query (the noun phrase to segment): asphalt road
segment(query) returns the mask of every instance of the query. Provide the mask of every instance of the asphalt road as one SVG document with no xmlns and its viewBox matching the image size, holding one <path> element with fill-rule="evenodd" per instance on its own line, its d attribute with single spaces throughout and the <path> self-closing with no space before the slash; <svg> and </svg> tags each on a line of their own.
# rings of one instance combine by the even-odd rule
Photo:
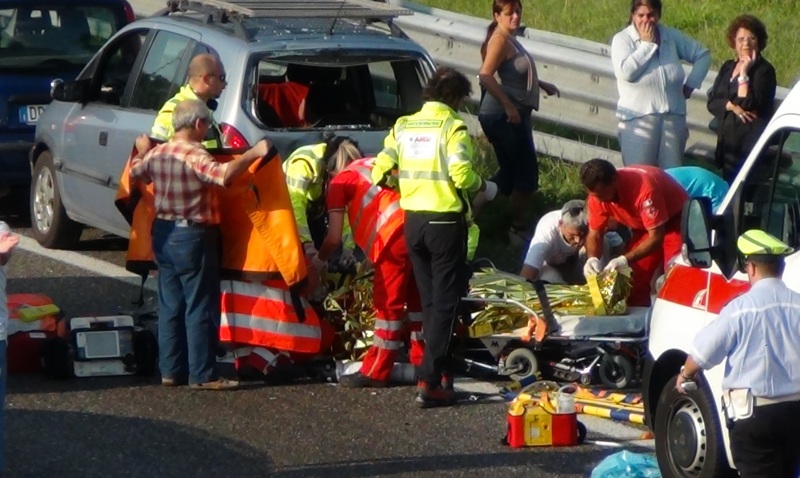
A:
<svg viewBox="0 0 800 478">
<path fill-rule="evenodd" d="M 467 379 L 456 386 L 471 398 L 450 409 L 420 410 L 413 405 L 413 387 L 395 387 L 378 391 L 348 390 L 332 384 L 305 382 L 279 386 L 258 384 L 237 392 L 205 392 L 161 387 L 156 378 L 124 377 L 51 381 L 37 375 L 10 376 L 6 404 L 7 475 L 11 477 L 61 476 L 66 477 L 154 476 L 161 477 L 272 476 L 276 477 L 347 476 L 504 476 L 571 477 L 586 476 L 601 459 L 620 449 L 592 445 L 567 448 L 511 450 L 498 442 L 505 432 L 505 405 L 490 394 L 497 388 L 491 384 Z M 8 267 L 8 292 L 37 292 L 49 295 L 70 316 L 115 314 L 130 308 L 139 291 L 135 280 L 122 270 L 126 240 L 87 229 L 77 252 L 44 251 L 31 239 L 25 212 L 13 206 L 14 198 L 0 199 L 0 217 L 25 236 Z M 628 449 L 651 453 L 652 441 L 634 442 L 642 429 L 582 415 L 589 429 L 589 439 L 617 441 Z"/>
</svg>

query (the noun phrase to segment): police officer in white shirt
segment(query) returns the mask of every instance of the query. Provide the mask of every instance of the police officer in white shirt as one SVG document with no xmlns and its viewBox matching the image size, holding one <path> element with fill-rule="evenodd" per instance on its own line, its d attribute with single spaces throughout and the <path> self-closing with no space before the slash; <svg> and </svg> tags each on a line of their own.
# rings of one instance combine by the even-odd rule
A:
<svg viewBox="0 0 800 478">
<path fill-rule="evenodd" d="M 588 231 L 588 220 L 584 200 L 569 200 L 561 209 L 547 213 L 539 221 L 529 247 L 520 275 L 529 280 L 540 280 L 555 284 L 584 284 L 586 280 L 583 271 L 585 255 L 582 251 Z M 608 258 L 613 257 L 611 248 L 619 248 L 623 246 L 622 239 L 615 233 L 608 233 L 605 238 L 605 252 L 602 263 L 608 262 Z"/>
<path fill-rule="evenodd" d="M 744 257 L 744 266 L 752 288 L 725 306 L 719 316 L 696 335 L 691 352 L 677 379 L 676 386 L 681 394 L 696 386 L 694 382 L 698 373 L 722 363 L 727 357 L 722 383 L 724 411 L 728 423 L 733 460 L 742 478 L 764 477 L 777 478 L 795 478 L 800 476 L 800 334 L 800 294 L 788 288 L 781 279 L 785 267 L 784 256 L 792 253 L 793 249 L 762 230 L 750 230 L 738 237 L 737 246 Z"/>
</svg>

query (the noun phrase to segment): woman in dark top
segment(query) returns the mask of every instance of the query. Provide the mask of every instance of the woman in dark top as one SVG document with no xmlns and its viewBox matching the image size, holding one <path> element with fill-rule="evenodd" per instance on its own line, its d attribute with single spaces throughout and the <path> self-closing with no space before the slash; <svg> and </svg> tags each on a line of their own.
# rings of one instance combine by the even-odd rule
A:
<svg viewBox="0 0 800 478">
<path fill-rule="evenodd" d="M 724 63 L 720 70 L 708 97 L 708 109 L 717 119 L 717 145 L 715 155 L 716 165 L 722 169 L 724 179 L 730 184 L 735 178 L 741 166 L 773 114 L 776 88 L 776 76 L 774 68 L 761 54 L 767 44 L 768 36 L 764 24 L 757 18 L 751 15 L 742 15 L 735 18 L 727 29 L 727 42 L 735 51 L 735 58 Z"/>
<path fill-rule="evenodd" d="M 479 121 L 487 138 L 494 148 L 500 169 L 493 179 L 497 184 L 500 193 L 510 198 L 512 222 L 509 231 L 510 242 L 516 245 L 524 245 L 531 239 L 527 229 L 533 193 L 538 189 L 538 164 L 532 136 L 531 113 L 539 108 L 540 89 L 550 96 L 561 96 L 557 86 L 539 79 L 534 59 L 516 38 L 522 15 L 522 0 L 493 0 L 493 21 L 488 28 L 486 38 L 481 48 L 482 64 L 478 75 L 483 91 L 479 114 Z M 473 203 L 476 215 L 485 201 L 479 195 Z"/>
</svg>

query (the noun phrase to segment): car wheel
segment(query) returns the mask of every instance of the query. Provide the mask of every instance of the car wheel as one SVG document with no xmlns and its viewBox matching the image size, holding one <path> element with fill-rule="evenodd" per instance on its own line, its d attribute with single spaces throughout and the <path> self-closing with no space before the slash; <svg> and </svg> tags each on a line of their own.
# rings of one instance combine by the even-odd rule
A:
<svg viewBox="0 0 800 478">
<path fill-rule="evenodd" d="M 614 354 L 605 354 L 599 368 L 599 375 L 602 382 L 606 387 L 618 389 L 622 389 L 629 386 L 633 378 L 633 365 L 626 357 Z"/>
<path fill-rule="evenodd" d="M 49 151 L 43 151 L 35 163 L 30 193 L 30 205 L 31 225 L 34 236 L 41 245 L 48 248 L 61 248 L 66 249 L 74 247 L 79 241 L 82 230 L 82 225 L 70 219 L 67 215 L 60 196 L 60 191 L 56 178 L 52 155 Z"/>
<path fill-rule="evenodd" d="M 510 374 L 511 380 L 520 381 L 535 375 L 538 371 L 538 362 L 534 354 L 531 350 L 524 348 L 517 348 L 510 352 L 506 359 L 505 364 L 507 368 L 519 368 L 520 371 Z"/>
<path fill-rule="evenodd" d="M 728 465 L 721 434 L 720 419 L 716 412 L 712 395 L 703 381 L 698 382 L 698 389 L 684 394 L 679 393 L 675 388 L 677 376 L 668 381 L 659 398 L 655 419 L 655 435 L 656 455 L 662 475 L 666 478 L 721 478 L 731 476 L 731 471 Z"/>
</svg>

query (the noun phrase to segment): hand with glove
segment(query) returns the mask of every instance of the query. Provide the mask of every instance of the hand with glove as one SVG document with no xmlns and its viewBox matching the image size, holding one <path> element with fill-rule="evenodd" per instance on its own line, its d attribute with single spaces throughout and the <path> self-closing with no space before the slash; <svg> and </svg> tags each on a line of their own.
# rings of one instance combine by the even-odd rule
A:
<svg viewBox="0 0 800 478">
<path fill-rule="evenodd" d="M 620 255 L 609 262 L 603 270 L 606 272 L 609 271 L 618 270 L 627 267 L 628 263 L 627 259 L 624 255 Z"/>
<path fill-rule="evenodd" d="M 589 257 L 584 265 L 583 271 L 585 278 L 590 276 L 595 275 L 601 272 L 601 267 L 600 260 L 595 257 Z"/>
<path fill-rule="evenodd" d="M 327 261 L 320 259 L 318 253 L 315 253 L 311 258 L 311 262 L 313 266 L 316 270 L 320 272 L 326 270 L 327 270 Z"/>
<path fill-rule="evenodd" d="M 496 183 L 488 180 L 484 180 L 485 187 L 483 193 L 487 201 L 492 201 L 496 196 L 498 191 L 498 187 Z"/>
<path fill-rule="evenodd" d="M 356 259 L 355 259 L 353 250 L 345 248 L 343 248 L 341 255 L 338 262 L 341 268 L 347 269 L 356 263 Z"/>
</svg>

